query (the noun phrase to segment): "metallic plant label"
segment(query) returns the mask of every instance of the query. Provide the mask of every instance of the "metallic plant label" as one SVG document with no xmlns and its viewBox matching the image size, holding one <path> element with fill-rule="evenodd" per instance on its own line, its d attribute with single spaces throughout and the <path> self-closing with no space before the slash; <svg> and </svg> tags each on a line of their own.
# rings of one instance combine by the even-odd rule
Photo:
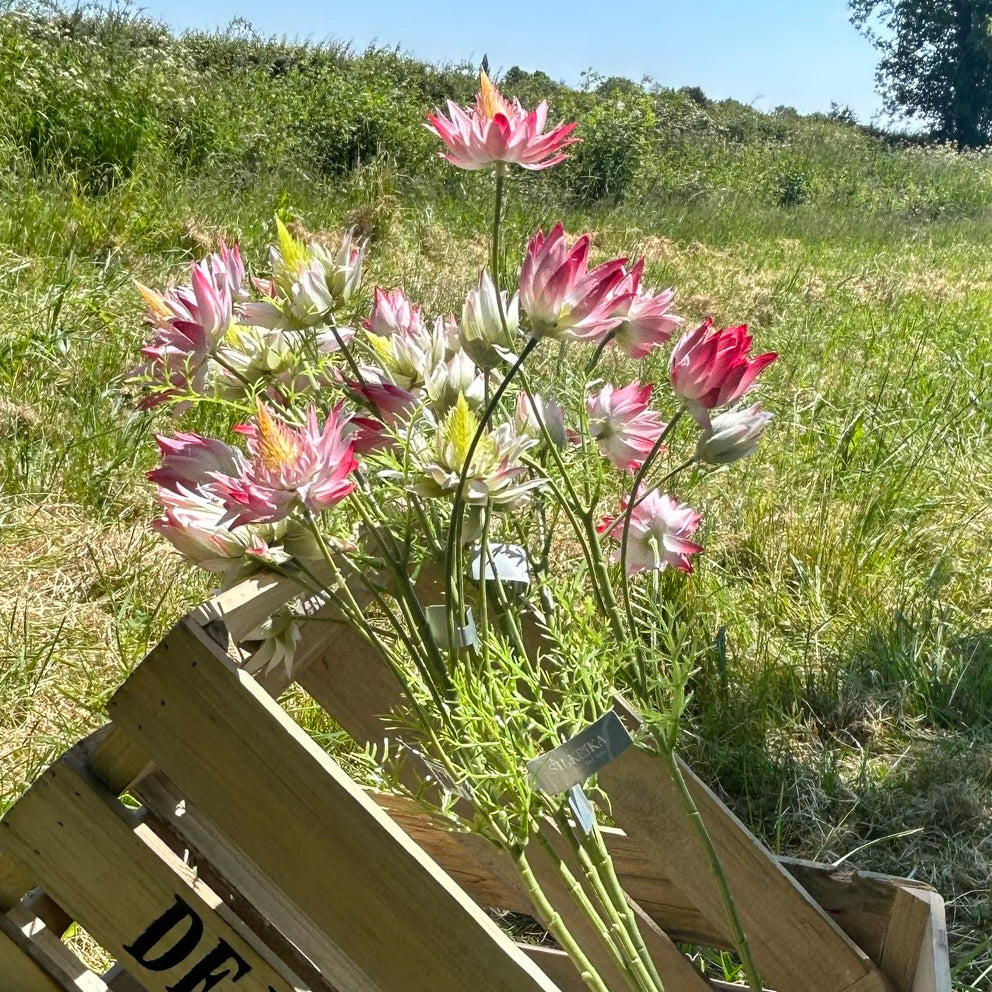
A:
<svg viewBox="0 0 992 992">
<path fill-rule="evenodd" d="M 614 711 L 610 711 L 564 743 L 528 763 L 528 768 L 539 789 L 549 794 L 555 794 L 567 791 L 575 785 L 580 785 L 630 746 L 633 740 Z"/>
</svg>

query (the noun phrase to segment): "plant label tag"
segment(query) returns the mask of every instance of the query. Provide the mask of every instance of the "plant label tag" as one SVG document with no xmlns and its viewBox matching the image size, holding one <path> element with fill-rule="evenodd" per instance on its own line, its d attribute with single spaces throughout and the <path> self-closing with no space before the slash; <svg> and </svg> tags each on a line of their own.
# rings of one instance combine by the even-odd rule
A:
<svg viewBox="0 0 992 992">
<path fill-rule="evenodd" d="M 489 546 L 488 561 L 485 566 L 484 575 L 486 581 L 498 581 L 518 591 L 526 591 L 530 581 L 529 566 L 526 549 L 518 545 L 498 543 Z M 475 552 L 471 562 L 471 575 L 475 582 L 481 582 L 483 577 L 481 548 Z"/>
<path fill-rule="evenodd" d="M 577 823 L 584 833 L 588 835 L 592 833 L 595 823 L 595 812 L 593 806 L 580 785 L 575 785 L 568 791 L 568 802 Z"/>
<path fill-rule="evenodd" d="M 538 787 L 547 794 L 561 793 L 581 784 L 633 744 L 632 739 L 617 715 L 612 710 L 562 744 L 529 762 L 527 767 Z"/>
<path fill-rule="evenodd" d="M 440 648 L 445 649 L 449 648 L 449 633 L 447 621 L 447 608 L 444 604 L 428 606 L 426 610 L 426 616 L 430 630 Z M 456 627 L 457 648 L 475 648 L 478 644 L 478 636 L 473 614 L 471 608 L 466 608 L 466 624 L 462 627 Z"/>
</svg>

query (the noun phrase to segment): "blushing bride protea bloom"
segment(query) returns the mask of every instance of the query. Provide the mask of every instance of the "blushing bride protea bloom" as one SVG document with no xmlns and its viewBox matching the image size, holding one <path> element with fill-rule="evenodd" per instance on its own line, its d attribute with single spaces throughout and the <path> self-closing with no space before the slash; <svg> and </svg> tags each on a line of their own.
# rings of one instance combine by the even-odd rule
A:
<svg viewBox="0 0 992 992">
<path fill-rule="evenodd" d="M 348 420 L 336 409 L 328 416 L 323 428 L 319 426 L 314 408 L 309 408 L 304 426 L 295 429 L 277 420 L 263 403 L 259 402 L 254 423 L 234 428 L 247 438 L 251 461 L 238 477 L 215 474 L 215 486 L 235 522 L 269 522 L 284 519 L 297 504 L 314 513 L 318 513 L 334 505 L 353 491 L 356 485 L 347 478 L 357 466 L 353 443 L 342 435 Z"/>
<path fill-rule="evenodd" d="M 643 463 L 666 427 L 656 412 L 650 409 L 653 386 L 635 381 L 622 388 L 604 385 L 600 391 L 587 397 L 587 409 L 589 432 L 596 442 L 601 454 L 621 470 L 634 470 Z"/>
<path fill-rule="evenodd" d="M 484 269 L 480 275 L 478 286 L 470 291 L 463 306 L 460 338 L 462 347 L 481 369 L 493 369 L 505 362 L 513 360 L 512 339 L 516 333 L 519 321 L 519 308 L 517 295 L 507 300 L 507 294 L 501 291 L 498 298 L 495 285 L 488 271 Z M 502 303 L 503 320 L 500 316 L 500 302 Z M 507 324 L 504 330 L 503 318 Z"/>
<path fill-rule="evenodd" d="M 277 547 L 271 547 L 258 527 L 232 524 L 227 508 L 222 501 L 208 490 L 199 489 L 193 492 L 175 492 L 160 489 L 159 498 L 163 505 L 163 516 L 152 522 L 153 529 L 167 540 L 185 557 L 207 571 L 224 574 L 228 585 L 270 564 L 279 564 L 288 560 L 290 556 Z"/>
<path fill-rule="evenodd" d="M 624 318 L 615 314 L 634 292 L 617 293 L 618 286 L 624 279 L 624 259 L 615 259 L 588 270 L 589 235 L 582 235 L 570 249 L 565 240 L 563 225 L 559 222 L 546 237 L 541 229 L 531 241 L 521 270 L 519 286 L 520 303 L 527 315 L 531 334 L 539 338 L 597 340 L 620 324 Z"/>
<path fill-rule="evenodd" d="M 671 382 L 674 392 L 684 401 L 689 412 L 706 431 L 711 427 L 708 411 L 735 402 L 749 390 L 758 374 L 778 357 L 774 352 L 750 358 L 751 339 L 745 324 L 715 331 L 711 318 L 707 318 L 697 329 L 682 336 L 673 350 L 670 365 Z"/>
<path fill-rule="evenodd" d="M 543 428 L 547 430 L 547 436 L 557 449 L 564 448 L 568 437 L 565 423 L 565 413 L 562 405 L 552 398 L 544 398 L 538 394 L 533 394 L 533 402 L 524 391 L 519 394 L 514 414 L 514 427 L 518 434 L 525 434 L 537 439 L 540 444 L 545 442 L 545 434 Z"/>
<path fill-rule="evenodd" d="M 239 526 L 231 522 L 226 505 L 214 486 L 215 475 L 241 473 L 247 466 L 247 461 L 238 449 L 220 440 L 189 433 L 181 433 L 173 437 L 158 436 L 157 441 L 162 458 L 159 467 L 148 473 L 148 478 L 157 485 L 157 497 L 163 508 L 163 515 L 151 525 L 182 554 L 205 570 L 224 574 L 230 583 L 268 564 L 288 560 L 288 555 L 272 545 L 278 535 L 270 526 Z"/>
<path fill-rule="evenodd" d="M 147 308 L 147 318 L 154 330 L 152 341 L 141 350 L 146 362 L 131 372 L 132 378 L 140 381 L 148 391 L 138 404 L 146 410 L 189 392 L 204 393 L 208 376 L 208 360 L 224 337 L 233 322 L 233 297 L 242 295 L 244 271 L 237 245 L 229 249 L 222 243 L 221 252 L 191 266 L 191 286 L 170 288 L 161 293 L 137 283 Z"/>
<path fill-rule="evenodd" d="M 374 304 L 370 317 L 362 321 L 365 329 L 380 337 L 390 337 L 396 334 L 415 334 L 423 331 L 424 325 L 420 307 L 412 305 L 401 286 L 391 290 L 383 290 L 377 286 L 374 291 Z"/>
<path fill-rule="evenodd" d="M 483 70 L 480 74 L 480 89 L 473 108 L 461 108 L 451 101 L 446 102 L 450 119 L 437 111 L 428 117 L 428 128 L 441 139 L 447 150 L 439 154 L 455 165 L 466 170 L 477 170 L 496 163 L 512 163 L 529 170 L 542 170 L 559 163 L 568 157 L 562 150 L 580 139 L 569 136 L 577 125 L 561 123 L 545 135 L 544 130 L 547 121 L 548 105 L 543 100 L 534 111 L 526 112 L 515 98 L 512 102 L 504 97 Z"/>
<path fill-rule="evenodd" d="M 477 367 L 467 353 L 460 351 L 446 362 L 439 364 L 427 375 L 424 388 L 430 408 L 439 416 L 443 416 L 456 405 L 459 396 L 463 396 L 470 406 L 477 409 L 483 405 L 485 397 L 485 389 L 484 380 Z"/>
<path fill-rule="evenodd" d="M 697 444 L 696 456 L 700 461 L 713 465 L 726 465 L 752 454 L 765 428 L 772 417 L 772 413 L 761 411 L 760 406 L 756 404 L 744 409 L 731 409 L 712 418 L 710 429 L 702 432 Z"/>
<path fill-rule="evenodd" d="M 683 322 L 683 318 L 669 311 L 675 296 L 675 291 L 671 288 L 656 294 L 640 286 L 644 265 L 643 257 L 633 267 L 618 286 L 616 292 L 621 301 L 614 309 L 613 316 L 623 316 L 623 321 L 614 330 L 614 340 L 617 346 L 631 358 L 640 359 L 649 354 L 651 350 L 665 343 Z"/>
<path fill-rule="evenodd" d="M 531 490 L 541 485 L 543 480 L 526 478 L 528 468 L 520 461 L 521 456 L 537 444 L 536 439 L 516 433 L 511 424 L 505 424 L 483 434 L 472 456 L 463 495 L 466 504 L 507 508 L 524 498 Z M 417 492 L 428 497 L 453 496 L 458 488 L 460 477 L 473 438 L 479 426 L 479 420 L 463 396 L 459 396 L 457 403 L 440 425 L 433 446 L 424 438 L 421 450 L 413 454 L 420 476 L 413 485 Z"/>
<path fill-rule="evenodd" d="M 356 242 L 353 229 L 346 232 L 336 253 L 316 241 L 304 243 L 293 236 L 278 217 L 276 221 L 278 244 L 270 246 L 269 254 L 272 277 L 271 282 L 255 284 L 272 298 L 266 301 L 246 303 L 241 308 L 242 320 L 247 323 L 269 328 L 300 329 L 327 325 L 329 312 L 350 298 L 359 284 L 368 241 Z"/>
<path fill-rule="evenodd" d="M 437 368 L 445 363 L 457 353 L 457 329 L 453 322 L 438 317 L 430 328 L 418 318 L 410 327 L 387 336 L 380 336 L 371 331 L 367 331 L 367 339 L 383 372 L 387 374 L 394 384 L 404 389 L 411 390 L 422 388 Z"/>
<path fill-rule="evenodd" d="M 631 515 L 626 560 L 627 573 L 632 575 L 646 570 L 663 570 L 670 566 L 689 573 L 693 571 L 691 556 L 704 550 L 701 546 L 689 540 L 699 527 L 701 516 L 691 508 L 656 490 L 646 492 L 640 487 Z M 608 534 L 619 546 L 612 551 L 611 560 L 618 563 L 621 559 L 622 532 L 624 525 L 624 511 L 618 517 L 605 519 L 599 530 Z M 629 501 L 622 499 L 622 511 L 626 510 Z"/>
<path fill-rule="evenodd" d="M 156 439 L 162 459 L 159 467 L 149 472 L 147 478 L 162 489 L 175 493 L 192 492 L 212 482 L 215 474 L 231 476 L 239 475 L 246 469 L 248 464 L 242 452 L 237 448 L 221 440 L 192 433 L 179 433 L 172 437 L 157 435 Z"/>
</svg>

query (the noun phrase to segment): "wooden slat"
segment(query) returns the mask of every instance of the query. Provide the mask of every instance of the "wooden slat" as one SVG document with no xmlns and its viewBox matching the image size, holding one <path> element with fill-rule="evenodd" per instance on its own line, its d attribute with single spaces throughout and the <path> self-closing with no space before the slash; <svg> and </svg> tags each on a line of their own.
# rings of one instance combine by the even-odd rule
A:
<svg viewBox="0 0 992 992">
<path fill-rule="evenodd" d="M 928 898 L 940 898 L 929 886 L 889 876 L 796 859 L 780 858 L 779 863 L 796 878 L 852 939 L 877 960 L 881 958 L 881 950 L 897 893 L 906 888 Z M 438 824 L 414 799 L 373 792 L 375 800 L 482 905 L 501 908 L 520 913 L 529 913 L 527 896 L 513 874 L 500 870 L 498 852 L 484 840 L 471 834 L 453 832 Z M 603 834 L 624 888 L 658 925 L 677 940 L 721 948 L 729 948 L 724 929 L 711 925 L 679 887 L 674 886 L 657 862 L 646 861 L 640 849 L 619 829 L 603 828 Z"/>
<path fill-rule="evenodd" d="M 751 948 L 764 981 L 774 989 L 803 989 L 807 992 L 844 992 L 857 986 L 859 992 L 884 992 L 888 983 L 864 952 L 854 944 L 700 780 L 684 765 L 683 773 L 718 852 L 742 919 L 752 934 Z M 610 797 L 614 821 L 648 858 L 694 881 L 693 897 L 710 922 L 722 919 L 722 903 L 703 848 L 688 819 L 675 785 L 661 760 L 640 748 L 630 748 L 602 770 L 598 780 Z M 815 969 L 809 967 L 810 959 L 818 962 Z"/>
<path fill-rule="evenodd" d="M 331 934 L 360 969 L 385 990 L 444 992 L 474 987 L 483 974 L 490 992 L 550 992 L 554 987 L 408 837 L 362 793 L 329 757 L 246 675 L 233 669 L 225 655 L 194 625 L 178 625 L 109 702 L 112 718 L 148 748 L 150 755 L 189 800 L 225 834 L 326 933 Z M 424 942 L 425 923 L 435 932 L 433 942 Z"/>
<path fill-rule="evenodd" d="M 303 987 L 292 976 L 282 975 L 254 949 L 222 914 L 224 909 L 211 891 L 187 868 L 143 829 L 120 803 L 91 776 L 79 745 L 46 771 L 0 822 L 4 848 L 40 880 L 57 901 L 116 958 L 126 963 L 150 992 L 166 992 L 223 939 L 250 970 L 239 979 L 239 992 L 284 992 Z M 140 967 L 126 949 L 150 925 L 175 904 L 178 896 L 187 903 L 203 924 L 203 936 L 184 959 L 166 970 L 156 971 Z"/>
<path fill-rule="evenodd" d="M 8 910 L 19 902 L 23 896 L 36 886 L 36 881 L 27 873 L 10 857 L 0 850 L 0 912 Z"/>
<path fill-rule="evenodd" d="M 856 870 L 847 865 L 837 867 L 801 859 L 779 858 L 780 863 L 804 888 L 851 938 L 875 961 L 880 961 L 896 899 L 901 890 L 906 889 L 928 899 L 937 895 L 934 889 L 924 883 L 866 871 Z"/>
<path fill-rule="evenodd" d="M 65 929 L 65 914 L 60 910 L 43 904 L 50 901 L 46 895 L 38 895 L 9 910 L 7 920 L 18 929 L 18 936 L 23 940 L 22 947 L 57 983 L 76 992 L 107 992 L 106 984 L 61 940 L 61 934 Z M 47 916 L 57 915 L 57 929 L 53 929 L 35 910 L 38 905 Z"/>
<path fill-rule="evenodd" d="M 561 992 L 588 992 L 588 987 L 575 968 L 567 954 L 562 950 L 549 946 L 518 943 L 517 947 L 524 954 L 555 982 Z"/>
<path fill-rule="evenodd" d="M 160 770 L 142 779 L 136 793 L 153 818 L 149 824 L 157 832 L 171 831 L 170 846 L 177 840 L 187 847 L 198 874 L 210 884 L 267 945 L 316 991 L 337 992 L 320 974 L 313 974 L 314 966 L 324 975 L 346 976 L 339 985 L 350 992 L 373 992 L 375 986 L 356 968 L 330 936 L 322 931 L 275 885 L 266 877 L 252 861 L 191 804 L 185 801 Z M 299 961 L 302 955 L 297 947 L 302 949 L 310 960 Z"/>
<path fill-rule="evenodd" d="M 116 795 L 120 795 L 153 769 L 153 765 L 144 750 L 122 731 L 108 724 L 88 737 L 85 752 L 90 770 L 103 785 Z"/>
<path fill-rule="evenodd" d="M 237 643 L 278 609 L 306 590 L 302 585 L 286 577 L 264 572 L 243 581 L 237 585 L 216 595 L 208 600 L 190 615 L 190 619 L 202 627 L 219 620 L 223 623 L 232 640 Z"/>
<path fill-rule="evenodd" d="M 946 955 L 946 934 L 943 901 L 932 893 L 902 889 L 895 899 L 879 963 L 891 977 L 898 992 L 951 992 L 950 970 L 941 965 Z"/>
<path fill-rule="evenodd" d="M 19 932 L 10 921 L 0 915 L 0 988 L 14 992 L 77 992 L 71 984 L 58 982 L 24 950 Z"/>
<path fill-rule="evenodd" d="M 403 701 L 403 696 L 397 683 L 376 651 L 355 628 L 334 625 L 333 629 L 311 631 L 321 635 L 303 641 L 297 661 L 296 680 L 317 702 L 352 738 L 361 743 L 379 743 L 388 733 L 382 718 Z"/>
<path fill-rule="evenodd" d="M 115 963 L 103 978 L 110 992 L 147 992 L 146 988 L 142 985 L 129 973 L 122 968 L 119 963 Z"/>
</svg>

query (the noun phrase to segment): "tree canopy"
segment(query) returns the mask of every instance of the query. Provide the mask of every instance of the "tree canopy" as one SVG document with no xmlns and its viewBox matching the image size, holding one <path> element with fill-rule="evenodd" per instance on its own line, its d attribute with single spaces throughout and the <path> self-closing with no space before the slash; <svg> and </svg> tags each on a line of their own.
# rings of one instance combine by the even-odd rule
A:
<svg viewBox="0 0 992 992">
<path fill-rule="evenodd" d="M 929 124 L 940 134 L 966 147 L 986 144 L 992 137 L 992 0 L 848 0 L 853 24 L 874 44 L 882 56 L 876 71 L 876 80 L 888 113 Z"/>
</svg>

